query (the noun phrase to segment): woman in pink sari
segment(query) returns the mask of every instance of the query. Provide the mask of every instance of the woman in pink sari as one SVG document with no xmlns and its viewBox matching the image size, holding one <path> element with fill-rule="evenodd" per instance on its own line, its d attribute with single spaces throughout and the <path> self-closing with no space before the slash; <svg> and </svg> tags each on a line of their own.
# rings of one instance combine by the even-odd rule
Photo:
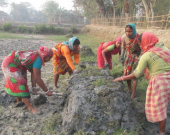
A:
<svg viewBox="0 0 170 135">
<path fill-rule="evenodd" d="M 17 101 L 17 103 L 21 101 L 22 100 L 28 108 L 33 114 L 37 114 L 38 112 L 38 110 L 33 107 L 29 102 L 30 94 L 28 87 L 27 80 L 27 69 L 30 73 L 31 71 L 31 76 L 32 88 L 35 93 L 36 93 L 36 84 L 37 84 L 41 87 L 43 91 L 45 91 L 47 96 L 51 96 L 52 94 L 52 92 L 48 90 L 43 81 L 41 78 L 41 69 L 42 65 L 45 66 L 45 62 L 49 62 L 53 55 L 53 50 L 46 47 L 40 47 L 39 51 L 28 50 L 26 51 L 14 51 L 6 57 L 4 59 L 2 63 L 2 68 L 5 78 L 5 91 L 10 95 L 16 97 Z"/>
<path fill-rule="evenodd" d="M 97 57 L 98 67 L 99 69 L 108 67 L 111 71 L 112 67 L 112 55 L 115 55 L 119 53 L 120 55 L 120 47 L 121 41 L 121 37 L 119 37 L 115 40 L 117 41 L 110 41 L 105 43 L 101 43 L 101 44 L 98 48 L 97 53 Z"/>
<path fill-rule="evenodd" d="M 140 45 L 140 46 L 144 53 L 140 59 L 139 63 L 137 67 L 134 72 L 129 75 L 116 78 L 113 82 L 127 80 L 140 77 L 142 74 L 145 68 L 147 67 L 149 72 L 149 83 L 146 94 L 145 111 L 146 116 L 147 120 L 154 123 L 157 122 L 159 123 L 160 131 L 159 135 L 165 135 L 165 130 L 167 114 L 167 109 L 168 103 L 170 99 L 170 51 L 165 47 L 163 43 L 158 43 L 158 38 L 153 34 L 148 32 L 144 32 L 139 38 L 138 41 Z"/>
</svg>

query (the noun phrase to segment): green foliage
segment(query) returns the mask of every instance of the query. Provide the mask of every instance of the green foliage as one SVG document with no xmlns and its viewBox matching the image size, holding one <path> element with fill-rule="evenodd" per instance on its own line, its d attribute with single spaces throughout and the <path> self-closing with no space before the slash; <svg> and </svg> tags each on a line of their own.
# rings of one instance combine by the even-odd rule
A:
<svg viewBox="0 0 170 135">
<path fill-rule="evenodd" d="M 6 23 L 2 26 L 2 28 L 4 31 L 8 31 L 12 30 L 12 23 L 8 23 L 10 22 Z"/>
<path fill-rule="evenodd" d="M 48 29 L 46 25 L 47 24 L 43 24 L 39 26 L 39 32 L 42 34 L 48 33 Z"/>
<path fill-rule="evenodd" d="M 21 25 L 17 28 L 19 28 L 19 32 L 21 33 L 25 33 L 29 32 L 29 28 L 24 25 Z"/>
<path fill-rule="evenodd" d="M 116 131 L 111 135 L 138 135 L 140 134 L 136 131 L 131 130 L 130 132 L 125 131 L 127 130 L 120 129 Z"/>
<path fill-rule="evenodd" d="M 38 25 L 35 25 L 34 28 L 34 33 L 39 34 L 37 33 L 41 33 L 40 32 Z"/>
<path fill-rule="evenodd" d="M 169 10 L 170 5 L 170 1 L 168 0 L 162 0 L 164 1 L 160 0 L 155 0 L 154 5 L 154 9 L 155 15 L 164 15 L 170 13 L 170 8 Z"/>
<path fill-rule="evenodd" d="M 52 24 L 48 27 L 49 31 L 48 29 L 49 33 L 55 33 L 55 28 L 53 24 Z"/>
<path fill-rule="evenodd" d="M 60 121 L 61 117 L 61 115 L 59 114 L 55 114 L 57 115 L 54 115 L 44 122 L 45 126 L 44 127 L 44 132 L 46 133 L 57 134 L 58 133 L 57 129 L 57 125 L 58 127 L 61 123 L 61 119 Z"/>
<path fill-rule="evenodd" d="M 78 29 L 74 26 L 72 26 L 69 31 L 70 33 L 74 34 L 78 33 Z"/>
<path fill-rule="evenodd" d="M 48 18 L 49 22 L 54 22 L 55 18 L 57 14 L 57 11 L 59 7 L 59 4 L 53 0 L 50 0 L 46 2 L 43 6 L 43 11 L 46 15 Z"/>
<path fill-rule="evenodd" d="M 98 79 L 92 83 L 93 85 L 98 86 L 107 85 L 108 81 L 109 80 L 102 79 Z M 100 74 L 99 73 L 99 75 L 100 75 Z"/>
<path fill-rule="evenodd" d="M 60 35 L 64 34 L 64 29 L 63 29 L 59 27 L 55 29 L 55 33 L 58 35 Z"/>
</svg>

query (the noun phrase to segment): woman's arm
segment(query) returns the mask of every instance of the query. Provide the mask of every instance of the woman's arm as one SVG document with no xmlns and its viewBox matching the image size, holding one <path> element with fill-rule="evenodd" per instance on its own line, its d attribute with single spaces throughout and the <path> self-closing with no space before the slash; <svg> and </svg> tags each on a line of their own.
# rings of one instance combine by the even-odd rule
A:
<svg viewBox="0 0 170 135">
<path fill-rule="evenodd" d="M 107 62 L 106 56 L 105 53 L 109 51 L 108 50 L 107 48 L 103 50 L 102 51 L 102 55 L 105 62 Z"/>
<path fill-rule="evenodd" d="M 45 85 L 42 79 L 41 78 L 41 70 L 36 68 L 33 68 L 33 76 L 32 74 L 33 79 L 32 80 L 36 81 L 34 82 L 38 84 L 43 91 L 47 92 L 46 95 L 50 96 L 51 94 L 52 96 L 52 92 L 50 91 L 48 92 L 47 93 L 48 89 Z M 32 87 L 34 84 L 33 82 Z"/>
<path fill-rule="evenodd" d="M 122 81 L 126 80 L 130 80 L 136 78 L 135 74 L 133 73 L 129 74 L 131 75 L 123 76 L 119 77 L 113 80 L 113 82 Z"/>
<path fill-rule="evenodd" d="M 74 64 L 70 53 L 70 49 L 66 46 L 62 46 L 61 49 L 63 56 L 65 57 L 68 64 L 73 71 L 75 69 L 75 65 Z"/>
<path fill-rule="evenodd" d="M 80 63 L 79 54 L 75 54 L 74 56 L 74 60 L 76 63 L 76 64 Z"/>
</svg>

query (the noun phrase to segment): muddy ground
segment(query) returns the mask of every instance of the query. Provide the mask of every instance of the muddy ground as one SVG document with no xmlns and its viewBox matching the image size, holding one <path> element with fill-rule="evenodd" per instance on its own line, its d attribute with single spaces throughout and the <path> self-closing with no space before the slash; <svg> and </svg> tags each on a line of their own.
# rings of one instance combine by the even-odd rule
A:
<svg viewBox="0 0 170 135">
<path fill-rule="evenodd" d="M 5 91 L 4 90 L 4 79 L 2 71 L 2 69 L 0 69 L 0 80 L 1 78 L 0 87 L 0 135 L 37 135 L 44 134 L 48 133 L 49 128 L 44 126 L 44 125 L 48 126 L 49 125 L 51 121 L 49 120 L 48 122 L 48 119 L 53 119 L 54 114 L 56 114 L 59 110 L 58 106 L 61 101 L 61 97 L 55 95 L 50 97 L 47 97 L 47 99 L 46 103 L 39 105 L 35 104 L 34 100 L 37 96 L 32 96 L 31 98 L 31 102 L 36 108 L 42 112 L 38 115 L 34 115 L 30 112 L 28 110 L 25 106 L 22 106 L 16 107 L 16 103 L 14 98 L 7 95 Z M 37 50 L 41 46 L 47 46 L 52 47 L 57 43 L 53 41 L 51 41 L 43 40 L 43 36 L 36 36 L 32 37 L 33 36 L 26 35 L 26 38 L 31 37 L 31 39 L 1 39 L 0 42 L 0 63 L 2 63 L 3 58 L 13 51 L 14 50 Z M 65 92 L 66 80 L 61 80 L 63 81 L 59 83 L 59 87 L 57 90 L 53 88 L 53 76 L 52 65 L 51 61 L 46 64 L 46 66 L 42 68 L 42 77 L 46 85 L 52 90 L 60 92 Z M 30 73 L 28 73 L 28 82 L 30 88 Z M 67 76 L 64 77 L 67 79 Z"/>
</svg>

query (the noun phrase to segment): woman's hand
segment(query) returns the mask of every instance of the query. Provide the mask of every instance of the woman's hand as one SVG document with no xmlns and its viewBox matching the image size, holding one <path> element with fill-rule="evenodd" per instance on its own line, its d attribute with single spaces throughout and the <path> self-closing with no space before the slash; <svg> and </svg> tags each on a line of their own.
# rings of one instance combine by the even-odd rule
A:
<svg viewBox="0 0 170 135">
<path fill-rule="evenodd" d="M 106 69 L 109 69 L 110 67 L 110 66 L 107 61 L 106 61 L 104 65 L 105 70 Z"/>
<path fill-rule="evenodd" d="M 80 70 L 76 69 L 74 69 L 73 72 L 75 74 L 80 72 Z"/>
<path fill-rule="evenodd" d="M 52 96 L 53 91 L 52 93 L 52 91 L 49 91 L 45 94 L 48 96 Z"/>
<path fill-rule="evenodd" d="M 115 79 L 114 78 L 113 82 L 122 81 L 124 80 L 122 78 L 124 77 L 119 77 Z"/>
</svg>

